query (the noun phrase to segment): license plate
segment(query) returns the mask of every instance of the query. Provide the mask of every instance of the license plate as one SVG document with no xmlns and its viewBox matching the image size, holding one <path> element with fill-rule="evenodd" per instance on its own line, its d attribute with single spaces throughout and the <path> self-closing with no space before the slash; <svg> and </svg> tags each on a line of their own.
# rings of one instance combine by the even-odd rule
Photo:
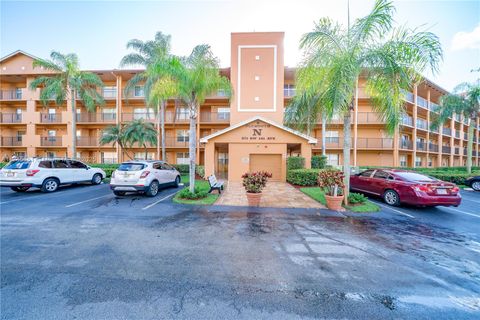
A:
<svg viewBox="0 0 480 320">
<path fill-rule="evenodd" d="M 447 190 L 445 189 L 437 189 L 437 194 L 446 195 L 447 194 Z"/>
<path fill-rule="evenodd" d="M 12 172 L 7 172 L 6 175 L 8 177 L 14 177 L 14 173 Z"/>
</svg>

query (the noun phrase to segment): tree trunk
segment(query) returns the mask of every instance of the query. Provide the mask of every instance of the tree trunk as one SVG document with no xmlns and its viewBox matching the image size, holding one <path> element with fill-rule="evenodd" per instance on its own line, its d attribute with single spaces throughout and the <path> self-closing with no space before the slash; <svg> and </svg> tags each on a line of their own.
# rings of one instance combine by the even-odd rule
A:
<svg viewBox="0 0 480 320">
<path fill-rule="evenodd" d="M 190 160 L 189 165 L 189 179 L 190 183 L 189 188 L 190 192 L 194 192 L 195 188 L 195 176 L 196 154 L 196 112 L 192 111 L 192 108 L 190 111 L 190 119 L 189 146 L 189 156 Z"/>
<path fill-rule="evenodd" d="M 71 97 L 71 101 L 72 107 L 71 105 L 72 117 L 72 137 L 73 135 L 72 144 L 72 158 L 75 159 L 76 159 L 76 138 L 77 140 L 76 133 L 76 114 L 75 97 L 76 93 L 75 90 L 70 89 Z"/>
<path fill-rule="evenodd" d="M 160 159 L 160 131 L 161 123 L 159 114 L 160 112 L 160 108 L 159 104 L 161 103 L 157 103 L 157 139 L 157 145 L 156 143 L 157 151 L 157 159 Z"/>
<path fill-rule="evenodd" d="M 325 156 L 326 156 L 326 118 L 323 112 L 322 115 L 322 155 Z"/>
<path fill-rule="evenodd" d="M 468 128 L 468 134 L 467 132 L 468 137 L 467 146 L 467 164 L 466 162 L 467 172 L 469 174 L 471 174 L 472 168 L 472 155 L 473 143 L 474 123 L 476 123 L 474 119 L 470 119 L 470 124 Z"/>
<path fill-rule="evenodd" d="M 145 152 L 145 160 L 148 160 L 148 151 L 146 143 L 143 143 L 143 145 Z"/>
<path fill-rule="evenodd" d="M 160 116 L 161 122 L 161 142 L 162 156 L 162 160 L 165 161 L 166 161 L 166 149 L 165 130 L 165 102 L 162 102 L 161 107 L 161 112 Z"/>
<path fill-rule="evenodd" d="M 350 170 L 351 136 L 351 113 L 349 108 L 346 115 L 345 113 L 344 120 L 344 137 L 343 160 L 344 182 L 345 187 L 344 194 L 345 196 L 344 201 L 348 206 L 348 200 L 350 176 Z"/>
<path fill-rule="evenodd" d="M 122 152 L 124 152 L 129 159 L 132 160 L 132 158 L 130 154 L 129 154 L 127 150 L 123 145 L 124 144 L 120 144 L 119 142 L 119 146 L 121 147 Z"/>
</svg>

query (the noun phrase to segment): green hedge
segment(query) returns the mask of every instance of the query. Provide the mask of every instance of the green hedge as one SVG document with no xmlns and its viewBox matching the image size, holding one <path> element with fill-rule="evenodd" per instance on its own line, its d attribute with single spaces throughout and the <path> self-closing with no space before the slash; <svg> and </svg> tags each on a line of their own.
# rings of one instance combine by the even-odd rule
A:
<svg viewBox="0 0 480 320">
<path fill-rule="evenodd" d="M 287 160 L 287 170 L 294 170 L 301 169 L 305 168 L 305 157 L 295 156 L 293 157 L 288 157 Z"/>
<path fill-rule="evenodd" d="M 304 186 L 314 186 L 318 185 L 317 178 L 318 180 L 319 169 L 297 169 L 295 170 L 291 170 L 287 171 L 287 182 L 288 182 L 295 185 Z"/>
<path fill-rule="evenodd" d="M 205 178 L 205 167 L 203 166 L 197 165 L 196 167 L 196 171 L 197 175 L 198 175 L 203 178 Z"/>
<path fill-rule="evenodd" d="M 322 155 L 320 156 L 312 156 L 311 161 L 311 168 L 314 169 L 322 169 L 326 167 L 327 161 L 327 157 Z"/>
<path fill-rule="evenodd" d="M 187 164 L 175 164 L 171 166 L 175 167 L 180 173 L 181 174 L 188 174 L 189 172 L 189 165 Z"/>
<path fill-rule="evenodd" d="M 4 167 L 7 163 L 8 162 L 0 162 L 0 169 Z"/>
</svg>

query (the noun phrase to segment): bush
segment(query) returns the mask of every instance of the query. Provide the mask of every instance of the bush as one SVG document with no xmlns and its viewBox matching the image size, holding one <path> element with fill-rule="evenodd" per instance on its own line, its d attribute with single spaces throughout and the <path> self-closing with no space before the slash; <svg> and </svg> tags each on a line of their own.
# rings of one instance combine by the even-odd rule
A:
<svg viewBox="0 0 480 320">
<path fill-rule="evenodd" d="M 343 188 L 345 187 L 344 182 L 344 172 L 337 170 L 320 170 L 318 176 L 318 184 L 320 188 L 324 191 L 326 195 L 332 196 L 336 196 L 343 195 Z"/>
<path fill-rule="evenodd" d="M 187 188 L 182 189 L 178 194 L 178 197 L 182 199 L 196 200 L 199 199 L 206 198 L 208 195 L 208 191 L 203 189 L 198 188 L 200 187 L 195 187 L 195 189 L 193 193 Z"/>
<path fill-rule="evenodd" d="M 311 168 L 314 169 L 323 169 L 326 167 L 327 161 L 327 157 L 322 155 L 320 156 L 312 156 L 311 161 Z"/>
<path fill-rule="evenodd" d="M 243 185 L 247 193 L 260 193 L 264 187 L 265 187 L 268 180 L 268 178 L 272 178 L 272 174 L 268 172 L 264 171 L 258 171 L 260 172 L 247 173 L 243 174 L 242 177 L 243 181 Z"/>
<path fill-rule="evenodd" d="M 175 164 L 171 166 L 175 167 L 178 170 L 180 174 L 188 174 L 189 172 L 189 165 L 187 164 Z"/>
<path fill-rule="evenodd" d="M 305 167 L 305 158 L 298 156 L 294 156 L 296 157 L 288 157 L 287 160 L 287 170 L 291 170 L 304 169 Z"/>
<path fill-rule="evenodd" d="M 358 193 L 352 193 L 354 192 L 350 193 L 349 192 L 348 201 L 351 204 L 362 204 L 366 202 L 368 200 L 367 197 L 362 194 Z"/>
<path fill-rule="evenodd" d="M 287 182 L 288 182 L 295 185 L 304 186 L 315 186 L 319 183 L 317 181 L 318 179 L 318 175 L 320 170 L 316 169 L 299 169 L 295 170 L 291 170 L 287 171 Z"/>
<path fill-rule="evenodd" d="M 203 166 L 198 166 L 200 165 L 196 166 L 196 171 L 197 175 L 198 175 L 203 178 L 205 178 L 205 167 Z"/>
<path fill-rule="evenodd" d="M 4 167 L 7 163 L 8 162 L 0 162 L 0 169 Z"/>
<path fill-rule="evenodd" d="M 449 182 L 461 185 L 465 185 L 466 183 L 466 179 L 473 175 L 471 175 L 464 173 L 440 173 L 432 174 L 430 173 L 429 175 L 443 181 Z"/>
</svg>

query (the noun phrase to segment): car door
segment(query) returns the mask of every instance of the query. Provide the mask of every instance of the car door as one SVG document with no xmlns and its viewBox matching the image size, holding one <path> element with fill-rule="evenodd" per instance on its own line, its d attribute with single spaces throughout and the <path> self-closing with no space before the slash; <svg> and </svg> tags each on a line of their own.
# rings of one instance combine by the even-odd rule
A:
<svg viewBox="0 0 480 320">
<path fill-rule="evenodd" d="M 370 192 L 369 189 L 371 175 L 375 171 L 370 169 L 362 172 L 355 176 L 354 179 L 351 179 L 351 189 L 357 190 L 359 191 Z"/>
<path fill-rule="evenodd" d="M 173 167 L 166 163 L 162 163 L 162 170 L 167 178 L 167 182 L 170 183 L 174 182 L 176 178 L 177 174 Z"/>
<path fill-rule="evenodd" d="M 74 180 L 74 174 L 67 160 L 63 160 L 58 159 L 60 160 L 53 160 L 53 167 L 52 171 L 53 175 L 59 179 L 61 184 L 62 183 L 66 183 L 73 182 Z"/>
<path fill-rule="evenodd" d="M 73 177 L 74 181 L 80 182 L 81 181 L 88 181 L 92 179 L 92 174 L 90 170 L 86 170 L 89 168 L 85 164 L 79 161 L 75 160 L 69 160 L 70 168 L 72 169 L 70 169 L 73 173 Z"/>
<path fill-rule="evenodd" d="M 162 165 L 161 162 L 156 162 L 152 164 L 152 168 L 153 174 L 160 184 L 164 184 L 167 183 L 168 179 L 168 177 L 166 177 L 162 169 Z"/>
<path fill-rule="evenodd" d="M 382 195 L 389 182 L 388 177 L 389 177 L 389 173 L 382 170 L 376 170 L 372 177 L 369 179 L 371 179 L 369 188 L 371 192 L 378 195 Z"/>
</svg>

